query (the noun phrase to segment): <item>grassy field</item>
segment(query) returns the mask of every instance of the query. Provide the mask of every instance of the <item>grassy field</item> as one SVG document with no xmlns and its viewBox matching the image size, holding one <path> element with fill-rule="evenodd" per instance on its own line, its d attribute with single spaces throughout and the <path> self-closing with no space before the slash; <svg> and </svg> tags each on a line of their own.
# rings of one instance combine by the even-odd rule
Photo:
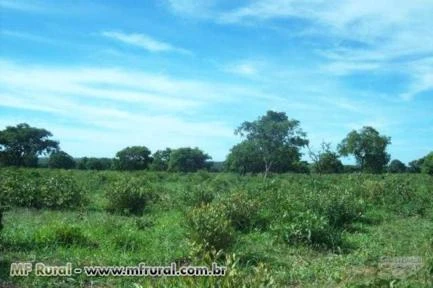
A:
<svg viewBox="0 0 433 288">
<path fill-rule="evenodd" d="M 213 174 L 202 172 L 187 174 L 141 172 L 132 173 L 47 170 L 43 169 L 0 169 L 0 198 L 2 206 L 8 207 L 3 216 L 3 228 L 0 241 L 0 287 L 433 287 L 433 177 L 419 174 L 374 175 L 356 174 L 332 175 L 272 175 L 265 180 L 260 176 L 240 176 L 232 174 Z M 131 266 L 143 262 L 149 265 L 210 265 L 213 261 L 228 268 L 226 277 L 90 277 L 82 274 L 69 277 L 38 277 L 31 273 L 28 277 L 9 277 L 10 265 L 14 262 L 41 262 L 52 265 L 63 265 L 68 261 L 75 267 L 94 265 L 110 265 Z"/>
</svg>

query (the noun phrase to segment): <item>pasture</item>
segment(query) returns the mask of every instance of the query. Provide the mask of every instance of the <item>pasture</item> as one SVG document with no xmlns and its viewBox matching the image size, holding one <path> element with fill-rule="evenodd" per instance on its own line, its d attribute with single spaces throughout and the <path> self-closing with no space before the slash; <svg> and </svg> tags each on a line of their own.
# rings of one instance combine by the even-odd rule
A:
<svg viewBox="0 0 433 288">
<path fill-rule="evenodd" d="M 418 174 L 355 174 L 321 175 L 290 174 L 270 175 L 265 179 L 260 175 L 239 176 L 235 174 L 199 172 L 193 173 L 89 171 L 42 169 L 5 169 L 0 169 L 0 198 L 3 214 L 3 228 L 0 233 L 0 287 L 433 287 L 433 176 Z M 63 265 L 69 261 L 75 267 L 98 265 L 111 266 L 132 266 L 143 262 L 149 265 L 169 265 L 173 262 L 179 265 L 209 266 L 214 262 L 227 267 L 227 276 L 221 277 L 92 277 L 81 274 L 68 277 L 41 277 L 30 273 L 29 277 L 10 276 L 10 265 L 16 262 L 41 262 L 52 265 Z"/>
</svg>

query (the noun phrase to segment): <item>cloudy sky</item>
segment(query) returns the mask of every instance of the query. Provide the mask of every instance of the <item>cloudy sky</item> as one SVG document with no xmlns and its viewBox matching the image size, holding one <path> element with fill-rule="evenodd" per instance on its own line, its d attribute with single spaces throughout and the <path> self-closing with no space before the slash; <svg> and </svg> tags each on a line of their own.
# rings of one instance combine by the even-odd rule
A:
<svg viewBox="0 0 433 288">
<path fill-rule="evenodd" d="M 350 130 L 368 125 L 393 138 L 389 151 L 393 157 L 406 162 L 423 156 L 433 149 L 433 0 L 348 0 L 344 1 L 326 0 L 195 1 L 191 0 L 142 1 L 0 0 L 0 129 L 23 122 L 50 130 L 60 142 L 62 149 L 74 156 L 113 156 L 119 150 L 130 145 L 145 145 L 153 151 L 167 147 L 198 146 L 210 154 L 215 160 L 223 160 L 231 147 L 240 140 L 232 132 L 242 121 L 255 119 L 270 109 L 286 112 L 289 117 L 299 120 L 313 147 L 318 148 L 322 141 L 338 144 Z"/>
</svg>

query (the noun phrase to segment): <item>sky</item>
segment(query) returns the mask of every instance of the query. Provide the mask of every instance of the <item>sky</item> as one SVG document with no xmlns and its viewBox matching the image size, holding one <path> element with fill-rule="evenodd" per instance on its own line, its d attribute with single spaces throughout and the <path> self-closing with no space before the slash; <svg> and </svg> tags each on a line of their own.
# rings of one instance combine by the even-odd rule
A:
<svg viewBox="0 0 433 288">
<path fill-rule="evenodd" d="M 433 0 L 343 0 L 267 0 L 253 1 L 221 0 L 99 1 L 0 0 L 0 129 L 25 122 L 30 125 L 51 131 L 54 139 L 59 140 L 61 149 L 74 156 L 114 157 L 116 152 L 127 146 L 143 145 L 154 151 L 168 147 L 199 147 L 217 161 L 224 160 L 231 147 L 242 140 L 233 131 L 244 121 L 253 121 L 270 110 L 285 112 L 289 118 L 299 120 L 310 141 L 313 150 L 318 149 L 323 141 L 332 143 L 334 148 L 351 130 L 369 126 L 390 137 L 392 143 L 388 149 L 392 158 L 407 162 L 422 157 L 433 149 Z"/>
</svg>

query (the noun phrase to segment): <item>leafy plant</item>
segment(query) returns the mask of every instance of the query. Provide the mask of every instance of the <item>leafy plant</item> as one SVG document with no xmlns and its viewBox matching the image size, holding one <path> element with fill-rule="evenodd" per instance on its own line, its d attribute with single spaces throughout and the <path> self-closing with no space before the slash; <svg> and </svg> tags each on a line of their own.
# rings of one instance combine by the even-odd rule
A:
<svg viewBox="0 0 433 288">
<path fill-rule="evenodd" d="M 106 194 L 109 202 L 107 208 L 108 211 L 125 215 L 142 215 L 147 206 L 156 199 L 156 193 L 152 184 L 144 180 L 136 178 L 130 178 L 132 179 L 125 178 L 114 183 L 108 190 Z"/>
<path fill-rule="evenodd" d="M 222 249 L 224 250 L 229 248 L 235 241 L 235 232 L 230 219 L 227 216 L 224 205 L 220 204 L 206 204 L 193 209 L 187 215 L 187 220 L 192 232 L 192 240 L 199 243 L 203 244 L 205 249 L 209 249 L 213 248 L 218 250 Z"/>
</svg>

